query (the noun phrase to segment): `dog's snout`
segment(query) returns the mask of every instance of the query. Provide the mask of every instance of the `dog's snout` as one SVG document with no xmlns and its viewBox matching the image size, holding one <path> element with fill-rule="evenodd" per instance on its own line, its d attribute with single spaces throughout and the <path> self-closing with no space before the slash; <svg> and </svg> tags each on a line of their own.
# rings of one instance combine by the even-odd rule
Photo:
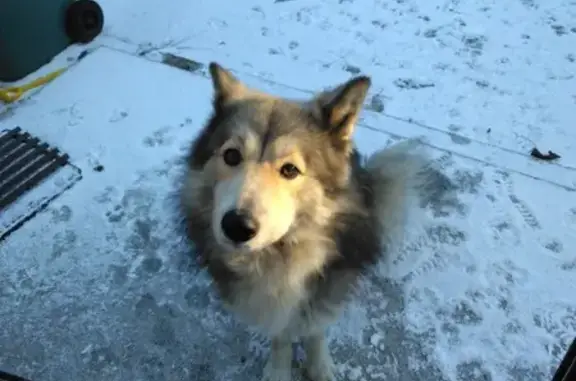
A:
<svg viewBox="0 0 576 381">
<path fill-rule="evenodd" d="M 225 213 L 221 221 L 221 228 L 227 238 L 236 243 L 244 243 L 256 236 L 259 227 L 258 223 L 251 214 L 243 210 L 234 209 L 236 210 L 231 210 Z"/>
</svg>

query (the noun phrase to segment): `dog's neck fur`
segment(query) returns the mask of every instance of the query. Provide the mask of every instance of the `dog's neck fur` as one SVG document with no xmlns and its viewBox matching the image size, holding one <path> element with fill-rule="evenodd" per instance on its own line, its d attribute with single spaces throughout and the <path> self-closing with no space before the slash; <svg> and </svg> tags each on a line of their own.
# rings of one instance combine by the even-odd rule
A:
<svg viewBox="0 0 576 381">
<path fill-rule="evenodd" d="M 306 227 L 298 229 L 283 240 L 259 251 L 236 253 L 232 254 L 221 252 L 212 248 L 208 268 L 220 290 L 223 301 L 247 323 L 261 329 L 270 334 L 285 330 L 292 315 L 308 300 L 310 290 L 309 283 L 322 274 L 323 267 L 336 252 L 331 241 L 314 238 L 306 233 Z"/>
</svg>

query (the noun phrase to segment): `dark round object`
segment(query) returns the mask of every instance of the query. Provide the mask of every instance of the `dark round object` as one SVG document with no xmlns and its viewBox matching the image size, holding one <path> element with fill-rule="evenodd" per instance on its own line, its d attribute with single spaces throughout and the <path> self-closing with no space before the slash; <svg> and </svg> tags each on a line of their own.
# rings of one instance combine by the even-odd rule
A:
<svg viewBox="0 0 576 381">
<path fill-rule="evenodd" d="M 221 227 L 226 237 L 236 244 L 244 243 L 256 236 L 259 227 L 257 221 L 246 211 L 234 209 L 236 210 L 231 210 L 225 213 L 221 221 Z"/>
<path fill-rule="evenodd" d="M 224 151 L 223 156 L 224 162 L 229 166 L 234 167 L 238 165 L 242 162 L 242 155 L 239 150 L 238 150 L 234 148 L 229 148 Z"/>
<path fill-rule="evenodd" d="M 281 167 L 280 172 L 283 177 L 289 180 L 295 179 L 297 176 L 301 174 L 300 170 L 294 165 L 291 163 L 286 163 Z"/>
<path fill-rule="evenodd" d="M 87 43 L 91 41 L 100 34 L 103 28 L 104 21 L 104 17 L 102 9 L 99 4 L 92 0 L 78 0 L 71 3 L 66 12 L 65 25 L 66 33 L 73 43 Z"/>
</svg>

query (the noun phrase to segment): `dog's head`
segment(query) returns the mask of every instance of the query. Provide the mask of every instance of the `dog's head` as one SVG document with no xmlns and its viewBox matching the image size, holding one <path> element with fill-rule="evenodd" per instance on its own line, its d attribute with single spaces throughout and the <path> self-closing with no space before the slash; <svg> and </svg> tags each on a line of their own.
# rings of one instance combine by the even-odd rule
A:
<svg viewBox="0 0 576 381">
<path fill-rule="evenodd" d="M 326 91 L 307 101 L 294 101 L 283 99 L 251 89 L 216 63 L 211 63 L 210 71 L 215 92 L 212 117 L 193 145 L 189 160 L 189 167 L 195 181 L 201 180 L 210 193 L 211 221 L 212 232 L 218 244 L 225 248 L 246 251 L 260 250 L 286 237 L 290 232 L 311 222 L 318 224 L 326 223 L 337 208 L 334 204 L 337 194 L 349 185 L 350 157 L 353 150 L 351 139 L 360 110 L 371 80 L 364 76 L 356 77 L 332 90 Z"/>
</svg>

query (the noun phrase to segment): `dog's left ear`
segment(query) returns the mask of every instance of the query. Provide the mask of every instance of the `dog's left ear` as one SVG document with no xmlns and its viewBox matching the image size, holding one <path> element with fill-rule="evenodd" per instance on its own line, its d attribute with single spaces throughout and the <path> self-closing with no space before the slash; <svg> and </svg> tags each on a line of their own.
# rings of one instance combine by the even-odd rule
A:
<svg viewBox="0 0 576 381">
<path fill-rule="evenodd" d="M 220 106 L 235 100 L 242 98 L 246 91 L 246 88 L 241 81 L 236 78 L 231 72 L 225 69 L 216 62 L 210 62 L 209 69 L 215 94 L 214 97 L 214 102 L 216 106 Z"/>
<path fill-rule="evenodd" d="M 351 140 L 359 114 L 371 83 L 371 79 L 366 76 L 358 76 L 332 90 L 327 91 L 319 95 L 316 99 L 320 108 L 321 117 L 323 122 L 333 136 L 346 142 Z"/>
</svg>

